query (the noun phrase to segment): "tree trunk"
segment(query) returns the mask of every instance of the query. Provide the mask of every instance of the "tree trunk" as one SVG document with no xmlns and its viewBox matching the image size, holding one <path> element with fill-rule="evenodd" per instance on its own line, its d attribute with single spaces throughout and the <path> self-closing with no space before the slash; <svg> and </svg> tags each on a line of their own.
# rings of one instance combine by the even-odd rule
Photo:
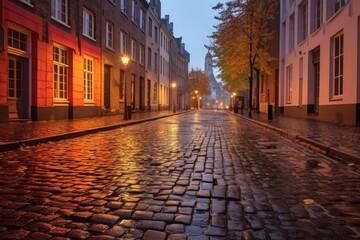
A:
<svg viewBox="0 0 360 240">
<path fill-rule="evenodd" d="M 248 112 L 250 119 L 252 116 L 252 100 L 253 84 L 253 68 L 254 67 L 250 66 L 250 70 L 249 85 L 250 83 L 249 90 L 249 101 L 248 103 L 249 107 Z"/>
</svg>

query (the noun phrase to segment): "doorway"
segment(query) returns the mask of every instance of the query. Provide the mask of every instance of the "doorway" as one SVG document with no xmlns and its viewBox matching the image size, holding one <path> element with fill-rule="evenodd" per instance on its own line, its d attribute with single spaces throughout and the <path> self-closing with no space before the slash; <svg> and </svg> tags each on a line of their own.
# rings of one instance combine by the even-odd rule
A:
<svg viewBox="0 0 360 240">
<path fill-rule="evenodd" d="M 110 96 L 111 96 L 110 92 L 110 88 L 111 70 L 111 66 L 107 65 L 104 65 L 104 106 L 106 110 L 110 110 L 111 104 Z"/>
<path fill-rule="evenodd" d="M 9 115 L 9 119 L 23 119 L 28 118 L 28 98 L 29 98 L 27 90 L 29 89 L 28 82 L 26 79 L 29 76 L 28 59 L 13 55 L 9 55 L 8 62 L 8 97 Z"/>
</svg>

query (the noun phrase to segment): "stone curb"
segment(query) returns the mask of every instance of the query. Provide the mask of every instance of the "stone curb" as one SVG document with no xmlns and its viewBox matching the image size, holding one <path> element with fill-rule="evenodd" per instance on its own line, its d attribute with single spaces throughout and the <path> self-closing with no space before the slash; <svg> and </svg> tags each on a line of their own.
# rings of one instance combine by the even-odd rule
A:
<svg viewBox="0 0 360 240">
<path fill-rule="evenodd" d="M 147 118 L 136 120 L 131 120 L 126 122 L 122 122 L 117 124 L 103 126 L 99 127 L 91 128 L 83 130 L 48 136 L 23 140 L 4 143 L 0 144 L 0 152 L 2 152 L 19 149 L 22 146 L 33 146 L 42 143 L 46 143 L 50 141 L 57 141 L 75 138 L 104 131 L 108 131 L 123 127 L 129 126 L 146 122 L 153 121 L 164 118 L 187 113 L 191 111 L 184 111 L 176 113 L 160 116 Z"/>
<path fill-rule="evenodd" d="M 242 118 L 256 124 L 273 131 L 286 138 L 290 140 L 297 141 L 303 145 L 310 146 L 314 150 L 323 154 L 327 156 L 335 158 L 343 162 L 347 163 L 355 163 L 360 164 L 360 157 L 346 152 L 335 147 L 329 146 L 323 144 L 301 135 L 297 133 L 292 132 L 272 126 L 269 124 L 252 119 L 243 116 L 229 111 L 227 112 L 229 113 Z"/>
</svg>

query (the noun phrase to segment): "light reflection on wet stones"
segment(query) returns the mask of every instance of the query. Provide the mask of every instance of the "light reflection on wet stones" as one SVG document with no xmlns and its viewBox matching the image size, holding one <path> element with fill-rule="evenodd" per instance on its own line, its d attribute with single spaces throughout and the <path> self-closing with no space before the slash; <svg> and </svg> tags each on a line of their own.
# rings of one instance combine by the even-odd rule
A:
<svg viewBox="0 0 360 240">
<path fill-rule="evenodd" d="M 33 147 L 25 147 L 20 151 L 1 153 L 0 188 L 0 238 L 8 236 L 34 236 L 40 230 L 47 235 L 82 239 L 89 236 L 122 237 L 152 239 L 152 237 L 176 239 L 187 235 L 189 239 L 227 238 L 260 239 L 293 239 L 297 238 L 332 239 L 336 236 L 349 239 L 355 236 L 360 212 L 360 198 L 353 193 L 359 192 L 359 176 L 317 154 L 254 125 L 222 112 L 207 112 L 203 111 L 179 116 L 60 142 L 54 142 Z M 305 205 L 303 199 L 314 199 L 314 204 Z M 27 216 L 19 213 L 28 212 Z"/>
</svg>

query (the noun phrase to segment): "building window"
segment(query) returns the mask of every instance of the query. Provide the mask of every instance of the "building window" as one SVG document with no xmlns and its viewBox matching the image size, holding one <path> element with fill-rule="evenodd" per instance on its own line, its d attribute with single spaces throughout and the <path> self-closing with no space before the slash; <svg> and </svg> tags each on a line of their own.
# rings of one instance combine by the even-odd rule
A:
<svg viewBox="0 0 360 240">
<path fill-rule="evenodd" d="M 291 103 L 292 101 L 292 89 L 293 91 L 292 87 L 293 73 L 292 65 L 291 65 L 287 67 L 286 76 L 286 82 L 287 80 L 286 88 L 286 99 L 287 103 Z"/>
<path fill-rule="evenodd" d="M 295 22 L 294 15 L 293 13 L 290 17 L 289 30 L 289 51 L 293 50 L 294 46 L 295 36 Z"/>
<path fill-rule="evenodd" d="M 139 51 L 139 63 L 144 66 L 145 64 L 145 48 L 144 46 L 140 44 Z"/>
<path fill-rule="evenodd" d="M 152 36 L 152 29 L 153 23 L 152 25 L 152 20 L 149 16 L 148 23 L 148 34 L 151 38 Z"/>
<path fill-rule="evenodd" d="M 106 47 L 112 49 L 113 49 L 113 33 L 114 29 L 113 24 L 107 21 L 106 24 Z"/>
<path fill-rule="evenodd" d="M 145 31 L 145 14 L 144 10 L 140 8 L 140 17 L 139 15 L 140 21 L 139 19 L 140 29 L 143 31 Z"/>
<path fill-rule="evenodd" d="M 52 18 L 63 23 L 67 25 L 68 23 L 68 1 L 66 0 L 51 0 L 51 14 Z"/>
<path fill-rule="evenodd" d="M 91 101 L 95 100 L 94 99 L 94 63 L 93 59 L 88 57 L 84 57 L 84 100 Z"/>
<path fill-rule="evenodd" d="M 304 2 L 303 4 L 299 6 L 299 30 L 300 28 L 299 37 L 299 42 L 301 42 L 305 40 L 308 34 L 308 6 L 307 2 Z"/>
<path fill-rule="evenodd" d="M 120 0 L 120 6 L 121 12 L 127 15 L 127 8 L 126 1 L 128 0 Z"/>
<path fill-rule="evenodd" d="M 120 70 L 120 83 L 119 87 L 120 95 L 119 93 L 120 99 L 120 101 L 124 101 L 125 93 L 125 72 L 124 70 Z"/>
<path fill-rule="evenodd" d="M 126 35 L 122 30 L 120 33 L 120 53 L 122 54 L 126 54 Z"/>
<path fill-rule="evenodd" d="M 334 13 L 338 12 L 345 4 L 347 2 L 344 0 L 335 0 L 334 3 Z"/>
<path fill-rule="evenodd" d="M 152 49 L 150 48 L 148 48 L 148 69 L 151 69 L 152 65 Z"/>
<path fill-rule="evenodd" d="M 9 57 L 8 66 L 8 97 L 13 98 L 21 98 L 22 92 L 22 71 L 22 63 L 15 58 Z"/>
<path fill-rule="evenodd" d="M 343 95 L 343 75 L 344 47 L 343 49 L 344 43 L 344 36 L 342 32 L 333 37 L 333 50 L 332 48 L 333 56 L 332 62 L 333 68 L 333 97 L 338 97 Z"/>
<path fill-rule="evenodd" d="M 83 8 L 83 35 L 84 35 L 93 39 L 95 38 L 94 29 L 94 15 L 92 12 L 85 8 Z"/>
<path fill-rule="evenodd" d="M 136 13 L 136 1 L 134 0 L 132 0 L 132 14 L 131 18 L 132 16 L 132 20 L 135 24 L 136 22 L 136 16 L 137 18 Z"/>
<path fill-rule="evenodd" d="M 68 75 L 69 69 L 68 54 L 68 50 L 62 47 L 57 46 L 53 46 L 53 65 L 54 69 L 53 69 L 54 91 L 54 98 L 56 99 L 63 100 L 67 100 L 68 96 Z"/>
<path fill-rule="evenodd" d="M 158 54 L 156 53 L 154 53 L 154 71 L 158 71 Z"/>
<path fill-rule="evenodd" d="M 157 97 L 158 93 L 157 86 L 158 86 L 156 82 L 154 82 L 153 87 L 153 103 L 156 103 L 157 101 Z"/>
<path fill-rule="evenodd" d="M 136 51 L 137 53 L 136 48 L 136 42 L 133 38 L 131 41 L 131 59 L 134 61 L 136 61 Z"/>
<path fill-rule="evenodd" d="M 24 51 L 27 51 L 28 39 L 27 35 L 25 34 L 10 28 L 8 28 L 8 45 L 9 47 Z"/>
<path fill-rule="evenodd" d="M 158 41 L 158 29 L 155 25 L 154 29 L 154 33 L 155 37 L 154 35 L 155 39 L 156 44 Z"/>
<path fill-rule="evenodd" d="M 320 28 L 321 24 L 322 24 L 323 12 L 323 0 L 316 0 L 315 7 L 315 30 Z"/>
</svg>

